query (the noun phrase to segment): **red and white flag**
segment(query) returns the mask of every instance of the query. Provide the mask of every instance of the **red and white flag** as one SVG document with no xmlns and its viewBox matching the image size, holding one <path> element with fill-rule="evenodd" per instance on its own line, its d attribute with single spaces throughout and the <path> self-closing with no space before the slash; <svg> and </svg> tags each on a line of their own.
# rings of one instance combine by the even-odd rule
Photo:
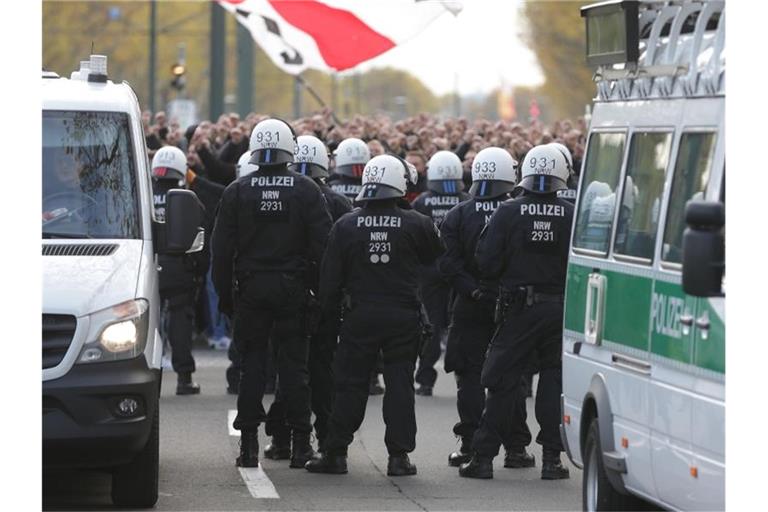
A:
<svg viewBox="0 0 768 512">
<path fill-rule="evenodd" d="M 448 12 L 458 14 L 462 7 L 460 2 L 451 0 L 218 0 L 221 6 L 236 16 L 238 21 L 249 29 L 254 39 L 278 67 L 290 74 L 298 74 L 308 68 L 330 71 L 346 70 L 381 54 L 413 37 L 441 15 Z"/>
</svg>

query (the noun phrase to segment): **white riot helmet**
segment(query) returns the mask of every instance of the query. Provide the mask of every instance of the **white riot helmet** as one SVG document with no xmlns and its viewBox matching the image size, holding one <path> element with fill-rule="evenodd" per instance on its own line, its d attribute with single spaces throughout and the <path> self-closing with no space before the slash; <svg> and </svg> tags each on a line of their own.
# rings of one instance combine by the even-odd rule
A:
<svg viewBox="0 0 768 512">
<path fill-rule="evenodd" d="M 176 146 L 164 146 L 157 151 L 152 160 L 152 177 L 157 180 L 162 179 L 167 179 L 179 181 L 179 186 L 183 187 L 186 183 L 187 165 L 187 158 L 184 152 Z"/>
<path fill-rule="evenodd" d="M 265 167 L 289 163 L 293 162 L 295 147 L 295 135 L 292 128 L 286 122 L 279 119 L 267 119 L 258 123 L 254 128 L 251 134 L 249 146 L 252 157 L 250 163 Z"/>
<path fill-rule="evenodd" d="M 297 138 L 294 156 L 294 163 L 292 166 L 292 170 L 312 178 L 324 177 L 328 176 L 329 159 L 328 150 L 322 141 L 315 136 L 307 135 L 302 135 Z"/>
<path fill-rule="evenodd" d="M 526 155 L 522 167 L 522 177 L 519 187 L 536 194 L 547 194 L 562 190 L 567 189 L 567 183 L 570 173 L 568 163 L 563 153 L 555 147 L 549 144 L 535 146 Z"/>
<path fill-rule="evenodd" d="M 237 178 L 241 178 L 259 169 L 258 165 L 250 163 L 251 155 L 251 151 L 247 151 L 242 154 L 238 161 L 236 166 L 236 170 Z"/>
<path fill-rule="evenodd" d="M 365 165 L 362 175 L 362 189 L 354 201 L 359 202 L 403 197 L 406 193 L 409 171 L 405 161 L 394 155 L 385 154 L 374 157 Z"/>
<path fill-rule="evenodd" d="M 513 191 L 515 187 L 517 162 L 507 150 L 497 147 L 489 147 L 478 152 L 472 163 L 471 173 L 473 182 L 469 192 L 473 197 L 486 199 L 496 197 Z"/>
<path fill-rule="evenodd" d="M 334 152 L 335 160 L 335 172 L 338 174 L 358 178 L 362 176 L 364 167 L 371 158 L 369 148 L 365 142 L 357 138 L 347 138 L 340 143 Z"/>
<path fill-rule="evenodd" d="M 561 152 L 565 158 L 568 165 L 569 172 L 572 174 L 574 172 L 572 154 L 565 145 L 558 142 L 552 142 L 547 145 L 553 146 Z"/>
<path fill-rule="evenodd" d="M 450 151 L 442 150 L 437 152 L 432 156 L 427 164 L 427 188 L 430 190 L 439 194 L 454 194 L 463 190 L 463 183 L 462 179 L 463 173 L 462 165 L 461 161 L 457 155 Z"/>
</svg>

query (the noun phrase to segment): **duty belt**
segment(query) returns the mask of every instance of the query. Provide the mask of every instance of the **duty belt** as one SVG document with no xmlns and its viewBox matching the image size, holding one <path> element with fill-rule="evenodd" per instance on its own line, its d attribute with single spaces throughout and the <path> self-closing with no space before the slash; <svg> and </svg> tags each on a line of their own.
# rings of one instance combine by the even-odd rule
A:
<svg viewBox="0 0 768 512">
<path fill-rule="evenodd" d="M 531 306 L 538 303 L 564 303 L 564 294 L 560 293 L 547 293 L 536 291 L 535 287 L 531 285 L 521 286 L 518 289 L 521 296 L 527 306 Z"/>
</svg>

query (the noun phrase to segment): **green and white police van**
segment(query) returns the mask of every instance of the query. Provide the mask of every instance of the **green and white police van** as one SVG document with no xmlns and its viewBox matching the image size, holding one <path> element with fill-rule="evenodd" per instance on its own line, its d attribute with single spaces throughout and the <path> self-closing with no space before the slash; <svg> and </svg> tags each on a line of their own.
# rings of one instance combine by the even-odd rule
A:
<svg viewBox="0 0 768 512">
<path fill-rule="evenodd" d="M 564 322 L 563 356 L 562 437 L 572 463 L 583 468 L 583 506 L 585 510 L 627 510 L 644 506 L 638 499 L 672 509 L 722 510 L 725 506 L 725 303 L 724 295 L 725 167 L 725 2 L 665 2 L 625 1 L 594 4 L 581 9 L 587 25 L 587 62 L 595 66 L 597 91 L 581 175 L 569 257 Z"/>
</svg>

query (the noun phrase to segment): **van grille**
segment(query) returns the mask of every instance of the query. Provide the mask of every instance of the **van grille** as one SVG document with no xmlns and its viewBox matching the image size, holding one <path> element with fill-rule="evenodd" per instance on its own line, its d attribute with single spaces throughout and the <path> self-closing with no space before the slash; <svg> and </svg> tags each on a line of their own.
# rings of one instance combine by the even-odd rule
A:
<svg viewBox="0 0 768 512">
<path fill-rule="evenodd" d="M 119 246 L 116 244 L 42 244 L 42 256 L 108 256 L 114 253 Z"/>
<path fill-rule="evenodd" d="M 42 314 L 42 368 L 45 369 L 57 366 L 63 359 L 72 341 L 76 329 L 77 321 L 75 317 L 71 315 Z"/>
</svg>

